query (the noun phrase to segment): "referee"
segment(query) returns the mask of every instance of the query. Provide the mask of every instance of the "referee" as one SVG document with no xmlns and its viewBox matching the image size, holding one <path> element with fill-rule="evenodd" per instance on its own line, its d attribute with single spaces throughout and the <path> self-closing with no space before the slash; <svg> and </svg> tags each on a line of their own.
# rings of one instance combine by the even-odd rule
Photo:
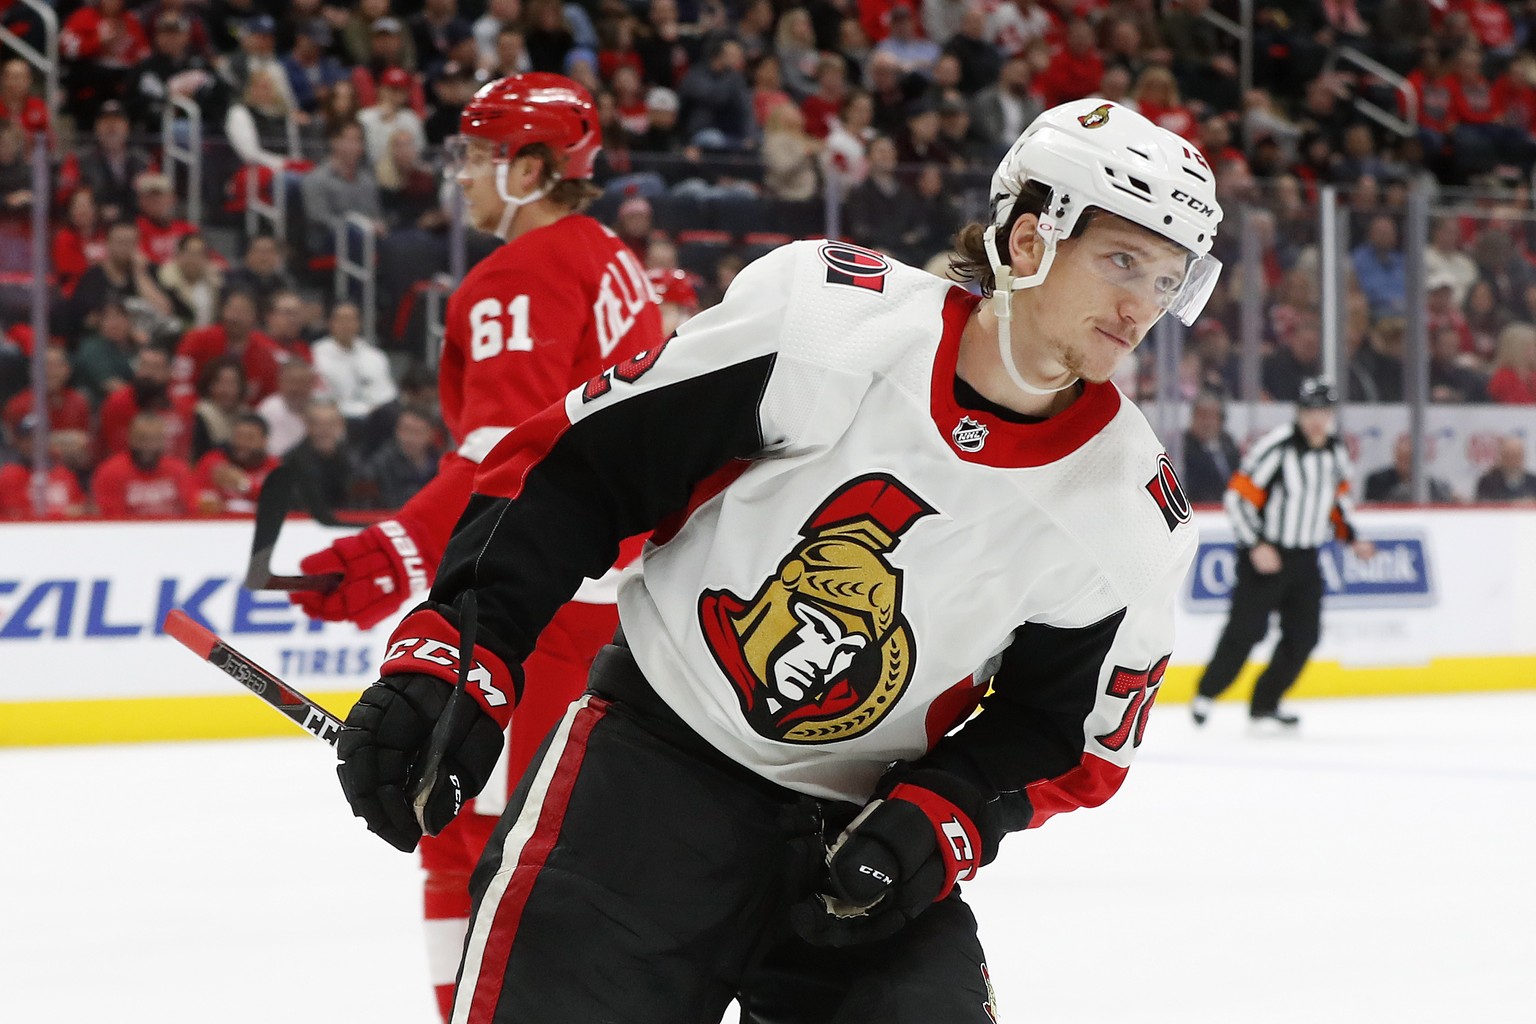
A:
<svg viewBox="0 0 1536 1024">
<path fill-rule="evenodd" d="M 1336 393 L 1328 378 L 1310 378 L 1302 382 L 1295 423 L 1279 427 L 1256 442 L 1229 483 L 1223 499 L 1238 543 L 1237 573 L 1228 621 L 1190 707 L 1195 724 L 1204 725 L 1214 699 L 1231 685 L 1253 647 L 1267 634 L 1271 612 L 1278 611 L 1281 634 L 1270 662 L 1257 681 L 1250 703 L 1250 720 L 1255 726 L 1294 729 L 1299 716 L 1280 708 L 1281 697 L 1293 685 L 1319 638 L 1323 585 L 1317 550 L 1332 538 L 1352 543 L 1356 557 L 1368 560 L 1375 551 L 1373 543 L 1358 539 L 1349 517 L 1353 502 L 1349 494 L 1352 468 L 1344 443 L 1333 433 Z"/>
</svg>

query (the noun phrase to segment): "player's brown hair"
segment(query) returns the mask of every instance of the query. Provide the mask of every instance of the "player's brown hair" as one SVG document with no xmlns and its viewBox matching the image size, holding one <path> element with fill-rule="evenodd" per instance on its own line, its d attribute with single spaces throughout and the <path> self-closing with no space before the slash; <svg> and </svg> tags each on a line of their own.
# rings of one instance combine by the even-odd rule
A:
<svg viewBox="0 0 1536 1024">
<path fill-rule="evenodd" d="M 990 223 L 978 221 L 966 225 L 957 232 L 952 242 L 953 253 L 949 262 L 949 274 L 957 280 L 976 282 L 984 296 L 991 296 L 995 286 L 994 276 L 984 243 L 985 232 Z M 1051 192 L 1051 187 L 1035 180 L 1025 182 L 1006 223 L 997 232 L 999 255 L 1006 257 L 1005 247 L 1017 220 L 1024 215 L 1041 213 Z M 1098 210 L 1090 208 L 1084 210 L 1076 222 L 1071 237 L 1080 236 Z"/>
<path fill-rule="evenodd" d="M 544 167 L 540 184 L 550 188 L 546 198 L 576 213 L 583 212 L 603 191 L 590 181 L 583 179 L 566 179 L 561 176 L 563 163 L 551 147 L 544 143 L 534 143 L 520 149 L 517 155 L 534 157 L 540 160 Z"/>
</svg>

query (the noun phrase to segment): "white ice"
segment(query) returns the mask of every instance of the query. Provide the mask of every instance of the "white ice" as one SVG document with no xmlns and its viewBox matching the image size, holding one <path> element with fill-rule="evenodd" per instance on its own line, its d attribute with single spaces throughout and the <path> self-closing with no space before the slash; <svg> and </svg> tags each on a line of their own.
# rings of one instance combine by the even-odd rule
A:
<svg viewBox="0 0 1536 1024">
<path fill-rule="evenodd" d="M 1009 841 L 1004 853 L 967 892 L 980 917 L 1003 1022 L 1182 1024 L 1536 1022 L 1536 693 L 1304 702 L 1300 737 L 1249 740 L 1239 706 L 1222 704 L 1205 730 L 1196 732 L 1180 704 L 1155 709 L 1142 752 L 1121 793 L 1102 809 L 1076 812 Z M 310 739 L 0 751 L 6 821 L 0 848 L 0 1023 L 432 1024 L 434 1019 L 419 942 L 417 868 L 351 820 L 335 784 L 329 751 Z"/>
</svg>

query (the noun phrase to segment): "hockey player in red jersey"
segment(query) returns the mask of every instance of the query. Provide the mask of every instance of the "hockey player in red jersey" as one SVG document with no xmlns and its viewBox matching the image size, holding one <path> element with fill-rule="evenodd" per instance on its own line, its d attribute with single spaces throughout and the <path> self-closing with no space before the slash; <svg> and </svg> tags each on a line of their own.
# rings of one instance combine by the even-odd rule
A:
<svg viewBox="0 0 1536 1024">
<path fill-rule="evenodd" d="M 598 192 L 590 181 L 600 142 L 596 109 L 584 88 L 559 75 L 532 73 L 500 79 L 481 88 L 460 116 L 461 136 L 451 142 L 470 224 L 507 240 L 468 273 L 449 299 L 439 381 L 443 419 L 460 446 L 444 458 L 436 478 L 394 516 L 301 561 L 304 573 L 342 573 L 342 584 L 330 593 L 298 593 L 294 601 L 315 618 L 352 621 L 366 629 L 394 613 L 411 593 L 426 587 L 453 526 L 466 505 L 476 467 L 512 429 L 612 363 L 660 345 L 660 310 L 639 260 L 608 229 L 580 212 Z M 544 736 L 584 688 L 592 657 L 616 632 L 616 570 L 597 570 L 544 629 L 525 666 L 541 691 L 510 728 L 509 754 L 501 759 L 497 779 L 450 829 L 422 844 L 430 967 L 445 1015 L 469 909 L 468 878 L 507 796 L 508 780 L 516 781 Z"/>
<path fill-rule="evenodd" d="M 475 907 L 452 1014 L 452 1024 L 717 1022 L 733 997 L 753 1024 L 994 1024 L 990 980 L 973 915 L 958 889 L 996 856 L 1003 837 L 1114 795 L 1140 743 L 1172 649 L 1173 606 L 1198 544 L 1188 501 L 1146 417 L 1109 381 L 1165 311 L 1192 323 L 1220 272 L 1209 253 L 1221 216 L 1211 171 L 1193 146 L 1126 107 L 1094 98 L 1057 106 L 1032 122 L 994 173 L 991 217 L 960 232 L 960 267 L 990 299 L 872 251 L 834 240 L 790 243 L 744 268 L 720 304 L 689 320 L 664 346 L 614 366 L 517 429 L 483 464 L 428 599 L 398 625 L 380 671 L 338 736 L 342 791 L 372 831 L 405 850 L 453 815 L 455 790 L 432 788 L 420 823 L 402 794 L 458 675 L 454 601 L 476 594 L 479 642 L 465 655 L 475 713 L 455 722 L 440 774 L 472 794 L 491 770 L 499 730 L 543 684 L 523 663 L 535 635 L 583 577 L 611 563 L 622 537 L 655 530 L 618 596 L 623 629 L 523 780 L 474 874 Z M 1103 851 L 1101 917 L 1113 919 L 1130 845 Z"/>
</svg>

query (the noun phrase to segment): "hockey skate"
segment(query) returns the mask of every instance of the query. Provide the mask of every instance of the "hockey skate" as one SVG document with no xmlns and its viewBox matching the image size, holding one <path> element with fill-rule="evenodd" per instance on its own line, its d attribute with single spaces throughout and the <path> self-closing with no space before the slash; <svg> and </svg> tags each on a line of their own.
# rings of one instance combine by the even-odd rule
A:
<svg viewBox="0 0 1536 1024">
<path fill-rule="evenodd" d="M 1299 729 L 1299 716 L 1285 708 L 1277 708 L 1268 712 L 1250 713 L 1249 726 L 1250 735 L 1258 737 L 1288 735 L 1296 733 Z"/>
<path fill-rule="evenodd" d="M 1197 694 L 1192 700 L 1190 706 L 1190 713 L 1194 724 L 1198 727 L 1203 726 L 1208 719 L 1213 702 L 1213 698 Z"/>
</svg>

